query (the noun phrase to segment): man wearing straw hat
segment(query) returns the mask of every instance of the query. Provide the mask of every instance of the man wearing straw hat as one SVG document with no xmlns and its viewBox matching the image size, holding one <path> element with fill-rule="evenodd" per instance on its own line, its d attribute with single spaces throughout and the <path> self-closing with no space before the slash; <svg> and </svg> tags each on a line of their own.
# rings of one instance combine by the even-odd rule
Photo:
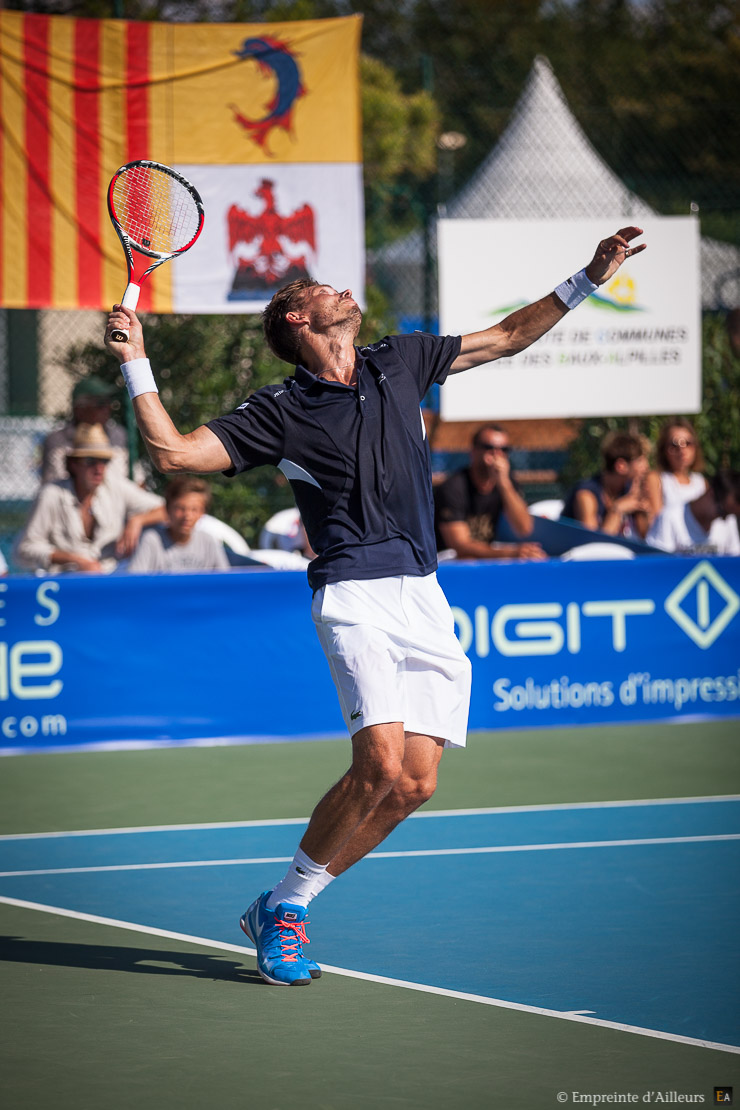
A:
<svg viewBox="0 0 740 1110">
<path fill-rule="evenodd" d="M 20 566 L 50 575 L 70 571 L 93 573 L 109 573 L 115 569 L 119 559 L 132 554 L 144 526 L 166 520 L 162 497 L 142 489 L 130 480 L 105 473 L 115 453 L 102 424 L 81 424 L 76 427 L 73 444 L 66 454 L 68 478 L 47 483 L 42 486 L 25 528 L 16 545 L 15 557 Z"/>
</svg>

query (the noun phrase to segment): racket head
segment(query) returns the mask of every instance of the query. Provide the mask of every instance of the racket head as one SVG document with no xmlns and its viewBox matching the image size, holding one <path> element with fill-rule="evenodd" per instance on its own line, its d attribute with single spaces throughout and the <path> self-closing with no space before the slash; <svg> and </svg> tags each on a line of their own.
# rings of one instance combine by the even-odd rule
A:
<svg viewBox="0 0 740 1110">
<path fill-rule="evenodd" d="M 117 170 L 109 184 L 107 200 L 110 217 L 125 249 L 130 273 L 133 266 L 132 249 L 160 263 L 186 251 L 195 243 L 203 227 L 204 217 L 203 203 L 196 189 L 183 175 L 163 164 L 148 160 L 135 160 L 124 165 Z"/>
</svg>

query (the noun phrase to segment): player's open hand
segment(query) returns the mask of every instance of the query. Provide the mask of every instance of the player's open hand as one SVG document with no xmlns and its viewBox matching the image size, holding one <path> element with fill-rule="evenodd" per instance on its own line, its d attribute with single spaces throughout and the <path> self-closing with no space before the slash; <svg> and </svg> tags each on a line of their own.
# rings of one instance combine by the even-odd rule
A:
<svg viewBox="0 0 740 1110">
<path fill-rule="evenodd" d="M 630 242 L 643 233 L 642 229 L 635 226 L 630 226 L 621 229 L 613 235 L 601 241 L 598 245 L 592 260 L 586 268 L 586 275 L 595 285 L 601 285 L 608 281 L 619 268 L 624 261 L 643 251 L 647 245 L 643 243 L 632 247 Z"/>
<path fill-rule="evenodd" d="M 146 357 L 142 326 L 135 312 L 120 305 L 114 305 L 108 317 L 104 338 L 106 347 L 117 357 L 120 363 L 128 362 L 134 359 Z M 112 338 L 113 333 L 120 330 L 128 330 L 129 336 L 127 341 L 119 342 Z"/>
</svg>

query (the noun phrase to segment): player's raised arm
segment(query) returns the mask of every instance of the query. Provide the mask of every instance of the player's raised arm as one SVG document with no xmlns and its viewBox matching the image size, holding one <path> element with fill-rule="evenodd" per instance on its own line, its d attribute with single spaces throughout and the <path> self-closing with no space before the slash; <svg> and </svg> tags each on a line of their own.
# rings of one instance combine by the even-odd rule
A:
<svg viewBox="0 0 740 1110">
<path fill-rule="evenodd" d="M 591 261 L 583 270 L 569 278 L 545 297 L 512 313 L 499 323 L 485 330 L 463 336 L 460 353 L 452 365 L 451 372 L 456 373 L 504 357 L 510 357 L 525 349 L 547 332 L 571 309 L 575 307 L 600 285 L 609 280 L 627 258 L 631 257 L 645 249 L 645 243 L 630 247 L 631 240 L 642 234 L 642 229 L 630 225 L 600 242 Z"/>
<path fill-rule="evenodd" d="M 138 425 L 150 456 L 157 469 L 164 473 L 184 471 L 194 473 L 212 473 L 228 469 L 233 464 L 223 444 L 209 428 L 202 426 L 184 435 L 178 431 L 160 400 L 157 388 L 145 350 L 141 323 L 133 311 L 117 304 L 109 315 L 105 335 L 105 344 L 121 363 L 127 388 L 131 397 Z M 113 332 L 126 329 L 129 334 L 128 341 L 118 342 L 112 338 Z"/>
</svg>

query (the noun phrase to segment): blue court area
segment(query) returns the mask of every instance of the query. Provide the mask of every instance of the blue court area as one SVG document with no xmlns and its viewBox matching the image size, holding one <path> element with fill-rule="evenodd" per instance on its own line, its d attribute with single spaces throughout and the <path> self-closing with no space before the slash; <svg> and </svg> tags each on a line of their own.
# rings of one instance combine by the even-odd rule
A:
<svg viewBox="0 0 740 1110">
<path fill-rule="evenodd" d="M 737 923 L 740 918 L 740 798 L 653 803 L 593 804 L 420 815 L 405 822 L 379 849 L 327 889 L 310 907 L 310 955 L 326 965 L 490 998 L 728 1045 L 739 1045 Z M 0 838 L 0 896 L 238 945 L 244 942 L 237 920 L 249 901 L 280 878 L 305 826 L 303 821 Z"/>
</svg>

